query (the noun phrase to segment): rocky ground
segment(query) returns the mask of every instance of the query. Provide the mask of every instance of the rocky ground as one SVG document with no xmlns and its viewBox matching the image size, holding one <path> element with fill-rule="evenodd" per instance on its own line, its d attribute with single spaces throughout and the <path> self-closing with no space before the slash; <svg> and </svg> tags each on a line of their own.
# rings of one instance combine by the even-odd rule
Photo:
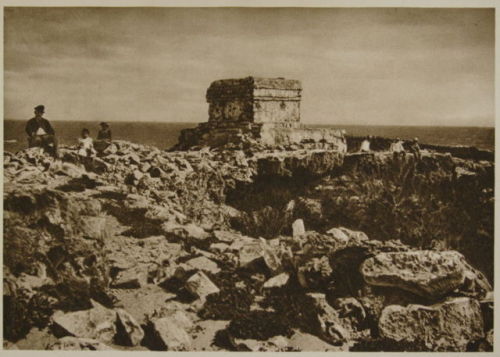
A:
<svg viewBox="0 0 500 357">
<path fill-rule="evenodd" d="M 324 149 L 237 147 L 170 152 L 116 140 L 101 158 L 81 160 L 72 147 L 61 148 L 61 160 L 54 160 L 35 148 L 4 156 L 4 347 L 10 349 L 302 351 L 491 351 L 493 340 L 493 161 L 461 158 L 440 152 L 425 152 L 419 162 L 410 154 L 398 156 L 383 152 L 364 154 L 340 154 Z"/>
</svg>

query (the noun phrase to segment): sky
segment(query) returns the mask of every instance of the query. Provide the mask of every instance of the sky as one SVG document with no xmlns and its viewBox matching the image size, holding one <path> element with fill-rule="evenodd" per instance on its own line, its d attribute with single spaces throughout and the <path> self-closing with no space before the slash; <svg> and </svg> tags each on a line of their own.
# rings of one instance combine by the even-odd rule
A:
<svg viewBox="0 0 500 357">
<path fill-rule="evenodd" d="M 205 99 L 206 90 L 213 80 L 251 76 L 296 78 L 302 82 L 301 118 L 304 124 L 370 125 L 494 126 L 494 36 L 495 22 L 493 9 L 341 8 L 35 8 L 6 7 L 4 11 L 4 119 L 27 119 L 33 116 L 33 107 L 41 103 L 46 106 L 46 118 L 56 120 L 202 122 L 208 120 L 208 106 Z"/>
</svg>

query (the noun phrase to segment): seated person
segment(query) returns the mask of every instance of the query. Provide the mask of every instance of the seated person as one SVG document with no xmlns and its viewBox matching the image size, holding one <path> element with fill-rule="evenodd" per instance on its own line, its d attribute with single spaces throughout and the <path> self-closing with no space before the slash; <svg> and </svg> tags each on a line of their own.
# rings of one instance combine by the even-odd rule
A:
<svg viewBox="0 0 500 357">
<path fill-rule="evenodd" d="M 33 109 L 35 109 L 34 113 L 35 117 L 31 119 L 27 122 L 25 130 L 28 136 L 28 147 L 42 147 L 46 151 L 50 153 L 55 157 L 58 157 L 58 148 L 57 141 L 55 136 L 55 132 L 51 125 L 47 119 L 43 118 L 44 110 L 44 105 L 39 105 Z"/>
<path fill-rule="evenodd" d="M 90 133 L 88 129 L 84 128 L 82 131 L 81 138 L 78 139 L 79 145 L 78 155 L 85 157 L 90 157 L 95 156 L 96 152 L 93 145 L 93 140 L 90 136 Z"/>
<path fill-rule="evenodd" d="M 390 151 L 394 153 L 404 153 L 405 151 L 403 144 L 403 142 L 400 138 L 396 138 L 396 140 L 392 143 L 391 144 Z"/>
<path fill-rule="evenodd" d="M 369 142 L 370 137 L 368 136 L 362 141 L 359 152 L 370 152 L 370 140 Z"/>
<path fill-rule="evenodd" d="M 416 160 L 421 160 L 421 151 L 418 138 L 416 137 L 415 137 L 412 142 L 410 146 L 409 151 L 414 154 Z"/>
<path fill-rule="evenodd" d="M 112 139 L 111 135 L 111 131 L 108 124 L 104 122 L 101 122 L 100 125 L 101 129 L 99 131 L 97 136 L 97 140 L 95 142 L 95 147 L 98 152 L 101 152 L 105 150 L 110 144 Z"/>
</svg>

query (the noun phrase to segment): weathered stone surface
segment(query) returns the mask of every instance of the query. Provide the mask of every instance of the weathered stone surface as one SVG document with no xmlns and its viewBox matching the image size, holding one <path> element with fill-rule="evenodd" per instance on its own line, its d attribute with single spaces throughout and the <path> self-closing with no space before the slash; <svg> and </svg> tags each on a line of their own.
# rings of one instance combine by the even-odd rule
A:
<svg viewBox="0 0 500 357">
<path fill-rule="evenodd" d="M 213 233 L 215 238 L 222 242 L 229 243 L 231 243 L 239 239 L 242 236 L 239 234 L 228 231 L 216 230 Z"/>
<path fill-rule="evenodd" d="M 84 237 L 92 239 L 106 239 L 109 235 L 107 228 L 107 221 L 105 217 L 82 216 L 82 221 L 83 225 L 80 228 L 84 236 Z"/>
<path fill-rule="evenodd" d="M 379 320 L 378 325 L 381 336 L 397 341 L 414 342 L 422 342 L 430 349 L 434 351 L 465 351 L 468 342 L 484 337 L 483 322 L 479 302 L 470 298 L 462 297 L 452 299 L 440 304 L 431 306 L 411 305 L 405 307 L 398 305 L 390 305 L 383 310 Z"/>
<path fill-rule="evenodd" d="M 372 258 L 367 259 L 362 265 L 360 270 L 366 282 L 373 285 L 397 287 L 427 298 L 437 298 L 459 287 L 464 281 L 464 267 L 461 263 L 462 256 L 458 252 L 452 251 L 441 252 L 431 251 L 414 251 L 408 252 L 381 253 Z"/>
<path fill-rule="evenodd" d="M 439 191 L 442 202 L 435 203 L 446 212 L 468 211 L 469 203 L 481 210 L 481 222 L 464 224 L 472 239 L 459 238 L 466 228 L 458 227 L 456 243 L 472 262 L 487 273 L 489 257 L 484 252 L 491 234 L 484 202 L 494 203 L 488 175 L 479 175 L 483 171 L 493 171 L 493 164 L 424 155 L 422 162 L 415 164 L 412 157 L 395 160 L 384 154 L 371 154 L 355 159 L 327 149 L 309 150 L 303 144 L 270 150 L 255 143 L 239 146 L 246 129 L 233 135 L 238 144 L 231 150 L 206 149 L 187 152 L 166 152 L 124 142 L 117 143 L 115 153 L 101 158 L 108 166 L 106 171 L 91 178 L 87 168 L 80 167 L 82 176 L 56 173 L 50 158 L 35 153 L 27 162 L 22 153 L 9 155 L 5 176 L 4 197 L 4 292 L 6 332 L 21 350 L 33 343 L 32 333 L 25 341 L 20 340 L 32 326 L 43 326 L 56 308 L 64 307 L 66 312 L 87 309 L 90 295 L 126 309 L 141 325 L 150 321 L 151 312 L 166 306 L 173 307 L 177 314 L 159 314 L 156 318 L 173 318 L 176 324 L 195 339 L 202 323 L 217 330 L 225 327 L 200 318 L 224 318 L 235 327 L 226 337 L 228 345 L 211 345 L 216 331 L 191 349 L 239 348 L 233 337 L 251 349 L 283 350 L 295 349 L 288 326 L 309 332 L 300 349 L 313 351 L 318 341 L 326 348 L 341 349 L 355 342 L 368 340 L 367 327 L 375 334 L 382 310 L 389 305 L 428 304 L 446 297 L 467 296 L 481 301 L 485 330 L 492 328 L 493 301 L 483 298 L 493 289 L 483 275 L 463 261 L 464 283 L 436 298 L 427 293 L 417 296 L 402 284 L 381 286 L 366 283 L 358 268 L 368 258 L 391 252 L 410 253 L 412 240 L 428 228 L 448 231 L 447 217 L 441 217 L 429 227 L 419 220 L 391 224 L 393 217 L 369 211 L 388 192 L 399 192 L 403 181 L 393 175 L 409 174 L 411 196 L 401 195 L 400 213 L 412 217 L 423 209 L 424 218 L 434 211 L 426 202 L 427 194 L 433 195 L 445 182 L 455 196 L 449 199 L 465 199 L 460 207 L 446 206 L 448 193 Z M 140 344 L 140 328 L 125 317 L 116 319 L 115 344 L 128 346 L 119 349 L 139 349 L 151 335 L 149 328 Z M 290 228 L 295 217 L 302 217 L 308 228 L 307 232 L 291 237 Z M 309 292 L 326 294 L 332 309 L 305 298 Z M 412 263 L 405 280 L 419 280 L 420 266 Z M 334 347 L 326 342 L 342 344 L 339 332 L 327 333 L 332 326 L 346 331 L 343 347 Z M 474 175 L 461 176 L 454 182 L 454 164 L 463 167 Z M 140 170 L 144 177 L 126 186 L 124 178 Z M 370 241 L 364 233 L 337 226 L 365 227 L 374 240 Z M 412 342 L 398 343 L 383 337 L 398 348 L 412 350 Z M 206 280 L 194 275 L 196 270 L 212 280 L 207 289 L 199 288 Z M 440 262 L 429 270 L 437 275 L 449 268 Z M 466 348 L 480 350 L 487 340 L 480 338 Z M 197 280 L 190 290 L 201 299 L 192 301 L 187 280 Z M 388 230 L 404 243 L 385 240 Z M 152 170 L 147 164 L 161 171 L 161 178 L 152 179 Z M 104 217 L 110 234 L 100 235 Z M 393 270 L 404 274 L 403 263 L 398 261 Z M 277 331 L 284 338 L 271 341 L 268 337 Z M 129 153 L 136 153 L 140 163 L 131 162 Z M 334 234 L 320 233 L 336 225 Z M 281 228 L 267 234 L 265 230 L 274 226 Z M 46 331 L 53 340 L 56 328 Z M 391 344 L 386 342 L 375 346 L 383 349 Z M 63 148 L 70 160 L 72 149 Z M 284 136 L 305 137 L 288 132 Z M 477 236 L 485 239 L 475 246 Z M 135 342 L 123 342 L 124 335 Z M 459 196 L 471 188 L 470 195 Z M 258 128 L 262 133 L 273 128 Z M 118 286 L 135 289 L 114 289 Z"/>
<path fill-rule="evenodd" d="M 220 253 L 224 252 L 229 249 L 229 245 L 225 243 L 214 243 L 210 245 L 210 251 L 215 252 L 220 252 Z"/>
<path fill-rule="evenodd" d="M 318 333 L 320 337 L 329 343 L 337 346 L 342 345 L 347 342 L 350 336 L 348 331 L 342 326 L 339 316 L 336 310 L 329 305 L 324 294 L 320 293 L 308 293 L 307 295 L 311 300 L 314 307 L 311 311 L 317 314 L 314 318 L 316 326 L 311 326 Z"/>
<path fill-rule="evenodd" d="M 213 261 L 207 258 L 207 257 L 202 256 L 200 257 L 193 258 L 185 262 L 185 264 L 188 269 L 192 269 L 208 271 L 212 273 L 213 274 L 217 274 L 220 270 L 220 269 L 217 264 Z"/>
<path fill-rule="evenodd" d="M 307 289 L 312 288 L 320 288 L 326 285 L 325 283 L 329 280 L 332 273 L 332 269 L 330 265 L 329 260 L 327 256 L 323 256 L 319 258 L 313 258 L 304 262 L 300 263 L 297 268 L 297 278 L 299 283 L 302 287 Z"/>
<path fill-rule="evenodd" d="M 177 236 L 182 237 L 188 239 L 200 240 L 204 240 L 210 237 L 210 236 L 204 229 L 200 227 L 195 224 L 191 223 L 184 225 L 175 224 L 168 222 L 162 225 L 165 232 L 177 235 Z"/>
<path fill-rule="evenodd" d="M 338 241 L 342 244 L 347 244 L 348 240 L 349 242 L 349 237 L 341 230 L 338 228 L 333 228 L 326 232 L 326 233 L 332 236 L 332 238 Z"/>
<path fill-rule="evenodd" d="M 192 343 L 191 339 L 184 328 L 178 324 L 174 318 L 170 317 L 166 317 L 153 320 L 152 323 L 156 337 L 164 345 L 158 348 L 173 351 L 189 351 Z"/>
<path fill-rule="evenodd" d="M 116 315 L 115 311 L 106 308 L 98 303 L 94 302 L 94 306 L 92 309 L 65 313 L 61 311 L 57 311 L 52 317 L 53 324 L 62 332 L 75 337 L 96 339 L 105 343 L 109 343 L 112 342 L 117 330 L 116 329 Z"/>
<path fill-rule="evenodd" d="M 147 284 L 148 276 L 148 268 L 144 265 L 140 265 L 142 266 L 137 266 L 124 270 L 118 272 L 117 276 L 113 279 L 112 286 L 116 288 L 131 289 L 136 289 L 144 286 Z"/>
<path fill-rule="evenodd" d="M 308 352 L 306 351 L 327 352 L 346 352 L 347 348 L 343 346 L 335 346 L 328 343 L 314 335 L 313 335 L 299 331 L 295 331 L 293 335 L 289 340 L 288 346 L 290 347 L 292 351 L 301 351 Z"/>
<path fill-rule="evenodd" d="M 212 83 L 207 92 L 207 100 L 209 104 L 209 119 L 207 123 L 202 123 L 196 128 L 183 130 L 176 148 L 184 150 L 194 146 L 205 146 L 214 147 L 232 145 L 239 147 L 246 144 L 262 144 L 272 146 L 304 144 L 314 143 L 320 146 L 328 146 L 339 151 L 345 151 L 346 147 L 342 132 L 338 130 L 321 128 L 305 128 L 300 125 L 300 82 L 295 80 L 287 80 L 283 78 L 264 78 L 249 77 L 240 79 L 219 80 Z"/>
<path fill-rule="evenodd" d="M 130 314 L 126 311 L 122 309 L 117 309 L 116 312 L 117 316 L 117 320 L 118 332 L 122 334 L 121 338 L 123 339 L 125 344 L 131 346 L 137 346 L 141 342 L 144 337 L 144 332 L 142 328 Z"/>
<path fill-rule="evenodd" d="M 201 299 L 205 299 L 210 294 L 218 293 L 219 289 L 204 273 L 200 271 L 191 276 L 186 282 L 185 286 L 188 291 Z"/>
<path fill-rule="evenodd" d="M 358 241 L 366 241 L 369 239 L 366 233 L 360 231 L 356 231 L 343 227 L 339 227 L 340 230 L 350 238 L 348 239 L 354 239 Z"/>
<path fill-rule="evenodd" d="M 263 256 L 263 249 L 260 242 L 257 240 L 253 240 L 247 243 L 242 242 L 241 246 L 239 249 L 239 262 L 240 266 L 244 267 Z"/>
<path fill-rule="evenodd" d="M 280 270 L 282 263 L 277 254 L 277 249 L 278 247 L 270 245 L 267 240 L 260 238 L 262 239 L 252 239 L 241 241 L 241 245 L 235 246 L 237 242 L 233 242 L 231 247 L 239 251 L 239 266 L 244 267 L 249 265 L 260 259 L 262 259 L 271 272 L 276 272 Z"/>
<path fill-rule="evenodd" d="M 46 350 L 90 350 L 94 351 L 113 350 L 113 349 L 100 341 L 95 339 L 85 338 L 80 338 L 71 336 L 67 336 L 60 339 L 56 342 L 47 346 Z"/>
<path fill-rule="evenodd" d="M 288 282 L 289 278 L 290 277 L 288 273 L 282 273 L 280 274 L 275 276 L 269 279 L 263 284 L 263 288 L 274 288 L 283 286 Z"/>
<path fill-rule="evenodd" d="M 293 237 L 296 237 L 305 233 L 305 229 L 303 220 L 302 219 L 298 219 L 293 222 L 292 227 Z"/>
</svg>

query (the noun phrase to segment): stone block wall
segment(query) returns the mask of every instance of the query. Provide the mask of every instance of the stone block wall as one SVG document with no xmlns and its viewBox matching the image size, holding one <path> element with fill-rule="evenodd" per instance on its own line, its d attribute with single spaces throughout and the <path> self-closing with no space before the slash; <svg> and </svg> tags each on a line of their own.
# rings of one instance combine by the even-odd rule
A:
<svg viewBox="0 0 500 357">
<path fill-rule="evenodd" d="M 195 147 L 219 147 L 231 144 L 239 145 L 245 142 L 257 142 L 265 146 L 273 147 L 282 146 L 298 146 L 312 148 L 326 148 L 338 151 L 346 151 L 346 145 L 343 131 L 332 129 L 317 129 L 305 128 L 300 122 L 300 104 L 302 87 L 299 81 L 280 78 L 262 78 L 248 77 L 241 79 L 230 79 L 214 81 L 207 90 L 206 97 L 209 107 L 208 113 L 209 117 L 208 122 L 202 123 L 196 128 L 182 130 L 178 144 L 172 149 L 177 150 L 184 150 Z"/>
<path fill-rule="evenodd" d="M 233 121 L 234 122 L 273 122 L 294 121 L 298 122 L 300 119 L 300 97 L 301 89 L 300 82 L 293 80 L 287 80 L 279 78 L 275 79 L 271 79 L 249 77 L 241 79 L 236 79 L 220 80 L 213 82 L 207 91 L 206 97 L 209 104 L 209 122 Z"/>
</svg>

